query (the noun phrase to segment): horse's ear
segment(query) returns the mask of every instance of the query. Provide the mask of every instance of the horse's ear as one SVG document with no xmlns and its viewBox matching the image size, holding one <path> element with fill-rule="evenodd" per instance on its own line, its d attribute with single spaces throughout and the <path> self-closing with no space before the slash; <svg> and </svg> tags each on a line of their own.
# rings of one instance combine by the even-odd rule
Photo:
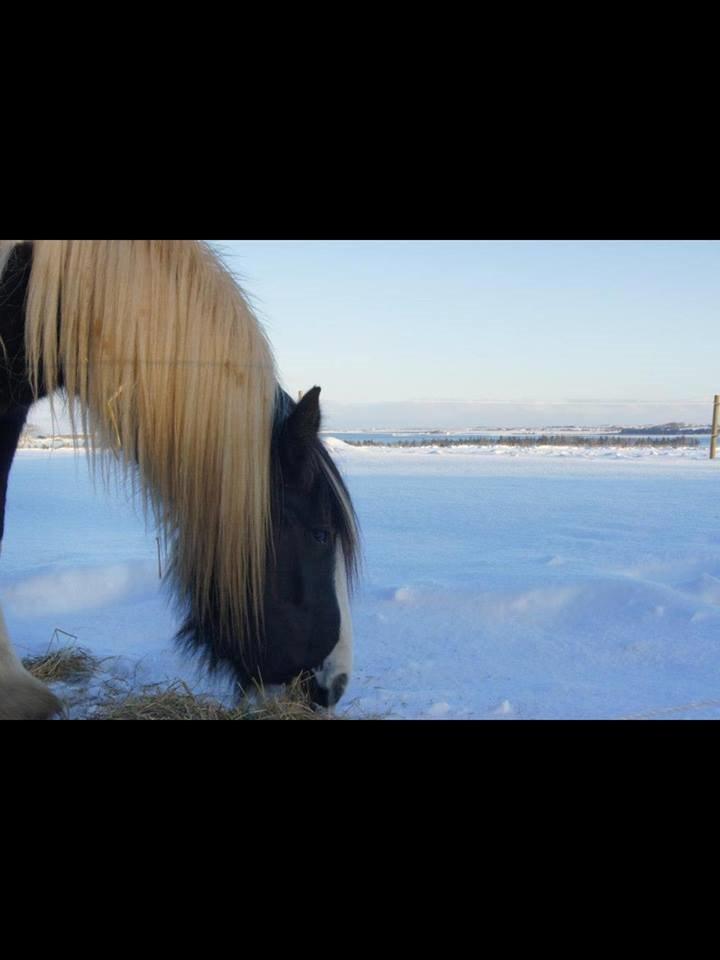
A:
<svg viewBox="0 0 720 960">
<path fill-rule="evenodd" d="M 321 387 L 316 387 L 304 395 L 286 422 L 283 430 L 282 443 L 282 453 L 285 467 L 296 479 L 302 475 L 320 431 L 321 421 L 320 399 Z"/>
</svg>

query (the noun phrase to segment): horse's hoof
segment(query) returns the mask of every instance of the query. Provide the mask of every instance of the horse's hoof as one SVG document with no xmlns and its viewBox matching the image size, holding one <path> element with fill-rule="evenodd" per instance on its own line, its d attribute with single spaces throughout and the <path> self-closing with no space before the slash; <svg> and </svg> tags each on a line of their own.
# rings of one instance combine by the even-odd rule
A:
<svg viewBox="0 0 720 960">
<path fill-rule="evenodd" d="M 62 713 L 62 704 L 46 686 L 29 675 L 15 675 L 8 677 L 0 678 L 0 721 L 17 720 L 49 720 Z"/>
</svg>

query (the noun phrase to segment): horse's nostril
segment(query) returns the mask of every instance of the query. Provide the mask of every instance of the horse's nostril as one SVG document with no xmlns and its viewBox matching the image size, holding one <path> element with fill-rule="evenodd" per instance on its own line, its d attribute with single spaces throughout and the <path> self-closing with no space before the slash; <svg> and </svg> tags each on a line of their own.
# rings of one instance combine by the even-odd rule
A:
<svg viewBox="0 0 720 960">
<path fill-rule="evenodd" d="M 329 689 L 318 684 L 314 678 L 311 684 L 310 693 L 312 701 L 318 706 L 325 708 L 331 708 L 338 704 L 344 695 L 349 684 L 349 676 L 346 674 L 340 674 L 332 683 Z"/>
<path fill-rule="evenodd" d="M 347 674 L 342 674 L 332 683 L 332 706 L 336 705 L 343 697 L 347 689 L 349 682 L 349 678 Z"/>
</svg>

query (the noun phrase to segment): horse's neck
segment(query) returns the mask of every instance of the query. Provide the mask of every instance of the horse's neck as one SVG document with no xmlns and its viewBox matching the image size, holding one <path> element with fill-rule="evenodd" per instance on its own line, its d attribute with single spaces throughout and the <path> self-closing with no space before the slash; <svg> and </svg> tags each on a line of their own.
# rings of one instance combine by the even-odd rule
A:
<svg viewBox="0 0 720 960">
<path fill-rule="evenodd" d="M 0 279 L 0 416 L 7 415 L 8 411 L 18 407 L 29 407 L 34 401 L 28 377 L 25 344 L 25 306 L 32 264 L 32 252 L 30 248 L 24 246 L 15 248 L 7 262 L 5 271 Z"/>
<path fill-rule="evenodd" d="M 28 407 L 19 407 L 0 416 L 0 545 L 2 544 L 7 490 L 9 474 L 27 416 Z"/>
</svg>

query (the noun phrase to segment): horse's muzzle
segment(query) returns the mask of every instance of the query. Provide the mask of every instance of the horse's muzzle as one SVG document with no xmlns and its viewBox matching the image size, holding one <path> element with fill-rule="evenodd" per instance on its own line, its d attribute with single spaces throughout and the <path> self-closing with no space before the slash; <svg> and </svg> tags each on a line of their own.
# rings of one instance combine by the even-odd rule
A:
<svg viewBox="0 0 720 960">
<path fill-rule="evenodd" d="M 332 681 L 330 688 L 326 688 L 320 685 L 315 678 L 311 681 L 310 688 L 310 696 L 314 704 L 327 709 L 336 706 L 345 694 L 349 683 L 349 676 L 346 674 L 341 674 Z"/>
</svg>

